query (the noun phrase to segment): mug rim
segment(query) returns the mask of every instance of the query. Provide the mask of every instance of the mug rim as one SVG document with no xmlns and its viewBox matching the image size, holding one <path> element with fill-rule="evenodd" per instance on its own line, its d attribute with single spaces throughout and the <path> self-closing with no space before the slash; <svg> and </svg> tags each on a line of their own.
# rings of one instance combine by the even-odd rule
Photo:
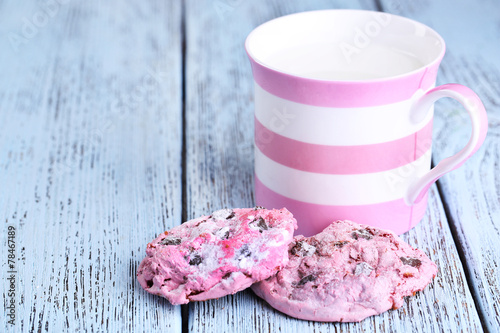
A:
<svg viewBox="0 0 500 333">
<path fill-rule="evenodd" d="M 418 21 L 405 17 L 385 12 L 368 10 L 350 9 L 324 9 L 318 10 L 305 11 L 281 16 L 265 22 L 256 27 L 250 32 L 245 41 L 245 50 L 248 56 L 252 61 L 269 70 L 289 76 L 317 82 L 325 82 L 349 84 L 370 83 L 383 82 L 403 78 L 414 75 L 434 66 L 438 66 L 444 56 L 446 49 L 446 44 L 442 36 L 429 26 Z M 402 21 L 406 21 L 423 27 L 428 31 L 435 35 L 441 44 L 441 49 L 437 55 L 433 59 L 410 71 L 395 75 L 390 75 L 378 78 L 345 80 L 339 79 L 324 79 L 301 75 L 277 68 L 268 64 L 257 57 L 249 45 L 251 39 L 263 28 L 271 24 L 276 24 L 277 21 L 294 16 L 312 15 L 316 13 L 326 13 L 324 12 L 332 13 L 337 12 L 365 13 L 381 13 L 392 17 Z"/>
</svg>

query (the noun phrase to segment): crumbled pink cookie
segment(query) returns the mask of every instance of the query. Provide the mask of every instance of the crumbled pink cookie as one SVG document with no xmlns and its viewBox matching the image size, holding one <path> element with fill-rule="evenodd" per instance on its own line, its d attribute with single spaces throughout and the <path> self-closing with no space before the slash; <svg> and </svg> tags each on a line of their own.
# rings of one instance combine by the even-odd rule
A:
<svg viewBox="0 0 500 333">
<path fill-rule="evenodd" d="M 293 317 L 309 320 L 333 322 L 357 322 L 369 316 L 379 314 L 387 310 L 402 307 L 403 297 L 412 295 L 421 290 L 434 278 L 437 272 L 437 267 L 422 251 L 412 248 L 393 233 L 367 226 L 357 224 L 350 221 L 336 221 L 320 233 L 312 237 L 296 236 L 289 246 L 289 263 L 275 275 L 252 286 L 253 291 L 276 309 Z"/>
<path fill-rule="evenodd" d="M 211 216 L 204 216 L 184 223 L 160 235 L 147 246 L 147 256 L 140 264 L 137 275 L 139 282 L 144 289 L 151 293 L 166 297 L 173 304 L 184 304 L 190 301 L 197 301 L 221 297 L 245 289 L 253 283 L 267 278 L 273 275 L 288 262 L 288 245 L 292 240 L 297 224 L 291 213 L 285 209 L 277 210 L 268 210 L 257 207 L 252 209 L 225 209 L 214 212 Z"/>
</svg>

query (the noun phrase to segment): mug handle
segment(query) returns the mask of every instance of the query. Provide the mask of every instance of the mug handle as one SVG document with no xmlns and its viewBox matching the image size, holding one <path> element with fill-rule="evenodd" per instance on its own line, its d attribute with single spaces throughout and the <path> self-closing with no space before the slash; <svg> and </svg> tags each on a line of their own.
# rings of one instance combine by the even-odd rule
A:
<svg viewBox="0 0 500 333">
<path fill-rule="evenodd" d="M 471 136 L 466 146 L 453 156 L 444 159 L 428 172 L 411 183 L 404 197 L 406 205 L 412 205 L 422 200 L 430 186 L 442 176 L 446 173 L 460 167 L 471 155 L 477 151 L 483 142 L 486 136 L 488 126 L 487 115 L 483 104 L 477 95 L 469 88 L 459 84 L 445 84 L 430 90 L 417 100 L 412 108 L 411 119 L 412 122 L 418 122 L 424 119 L 430 108 L 437 100 L 443 97 L 450 97 L 458 101 L 466 110 L 470 117 L 472 125 L 472 131 Z"/>
</svg>

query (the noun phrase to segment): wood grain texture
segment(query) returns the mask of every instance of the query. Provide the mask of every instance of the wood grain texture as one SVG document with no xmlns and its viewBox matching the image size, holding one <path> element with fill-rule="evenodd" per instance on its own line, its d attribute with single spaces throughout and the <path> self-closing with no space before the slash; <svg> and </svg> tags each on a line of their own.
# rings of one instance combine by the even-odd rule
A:
<svg viewBox="0 0 500 333">
<path fill-rule="evenodd" d="M 181 309 L 145 292 L 137 283 L 134 275 L 148 243 L 158 233 L 180 223 L 183 208 L 188 219 L 224 207 L 249 206 L 253 205 L 253 81 L 243 45 L 246 35 L 257 25 L 275 17 L 303 10 L 341 7 L 375 9 L 377 4 L 367 0 L 351 3 L 336 1 L 307 1 L 187 0 L 185 5 L 187 29 L 186 68 L 186 145 L 182 148 L 182 1 L 97 1 L 79 2 L 62 0 L 51 6 L 42 1 L 0 1 L 0 205 L 2 269 L 0 279 L 6 281 L 6 227 L 16 226 L 17 282 L 17 325 L 8 326 L 5 308 L 7 283 L 0 284 L 3 307 L 0 311 L 0 331 L 23 332 L 138 332 L 181 332 Z M 440 83 L 458 81 L 475 89 L 484 100 L 490 116 L 490 132 L 484 147 L 466 165 L 439 181 L 442 194 L 485 328 L 493 332 L 499 328 L 499 198 L 498 159 L 500 66 L 498 5 L 488 0 L 462 7 L 448 1 L 437 4 L 429 1 L 401 3 L 395 0 L 382 2 L 385 10 L 417 19 L 436 28 L 448 42 L 448 54 L 443 62 Z M 426 218 L 403 238 L 428 253 L 439 266 L 438 276 L 426 290 L 407 300 L 403 308 L 354 324 L 329 324 L 295 320 L 273 310 L 249 290 L 213 301 L 193 303 L 188 306 L 187 330 L 193 332 L 480 332 L 481 326 L 438 192 L 433 186 Z M 435 161 L 458 150 L 468 138 L 467 120 L 455 104 L 443 102 L 436 113 Z M 182 150 L 186 158 L 184 204 L 182 178 Z"/>
<path fill-rule="evenodd" d="M 27 332 L 134 332 L 181 332 L 181 308 L 172 306 L 166 300 L 146 293 L 136 282 L 135 274 L 139 262 L 145 255 L 145 246 L 156 234 L 181 222 L 181 152 L 182 146 L 181 103 L 181 1 L 129 1 L 85 2 L 61 1 L 49 16 L 45 2 L 2 2 L 0 9 L 1 38 L 0 85 L 0 209 L 2 253 L 0 331 Z M 17 228 L 17 320 L 15 326 L 8 325 L 5 309 L 6 268 L 4 255 L 7 225 Z M 10 32 L 24 38 L 17 46 L 9 41 Z M 34 26 L 30 34 L 23 34 L 24 24 Z"/>
<path fill-rule="evenodd" d="M 500 148 L 500 5 L 498 1 L 481 0 L 481 1 L 456 3 L 449 1 L 442 2 L 430 1 L 409 3 L 396 1 L 382 1 L 383 9 L 393 13 L 416 19 L 432 27 L 443 36 L 447 44 L 447 53 L 443 60 L 438 78 L 438 84 L 456 82 L 470 87 L 480 96 L 487 110 L 489 121 L 489 131 L 483 147 L 459 169 L 443 177 L 439 182 L 451 225 L 467 268 L 468 276 L 484 326 L 491 332 L 497 332 L 500 328 L 500 226 L 500 180 L 499 176 Z M 470 135 L 470 126 L 468 116 L 459 104 L 447 98 L 437 104 L 435 113 L 433 158 L 436 163 L 440 160 L 457 152 L 464 146 Z"/>
<path fill-rule="evenodd" d="M 186 88 L 187 210 L 189 219 L 223 207 L 244 207 L 253 205 L 252 181 L 253 169 L 252 142 L 253 124 L 252 81 L 250 67 L 243 48 L 245 37 L 257 25 L 278 16 L 299 11 L 324 8 L 338 8 L 348 4 L 337 2 L 261 1 L 211 2 L 187 1 L 186 8 L 187 39 L 186 76 Z M 439 266 L 439 274 L 430 287 L 415 297 L 409 299 L 402 309 L 368 319 L 358 324 L 327 324 L 296 320 L 275 311 L 250 291 L 246 291 L 216 300 L 189 304 L 188 330 L 192 332 L 355 332 L 454 332 L 458 331 L 475 332 L 481 331 L 479 318 L 465 279 L 460 260 L 437 191 L 432 188 L 428 212 L 421 224 L 404 237 L 409 243 L 426 251 Z M 363 2 L 349 5 L 374 10 L 375 4 Z"/>
</svg>

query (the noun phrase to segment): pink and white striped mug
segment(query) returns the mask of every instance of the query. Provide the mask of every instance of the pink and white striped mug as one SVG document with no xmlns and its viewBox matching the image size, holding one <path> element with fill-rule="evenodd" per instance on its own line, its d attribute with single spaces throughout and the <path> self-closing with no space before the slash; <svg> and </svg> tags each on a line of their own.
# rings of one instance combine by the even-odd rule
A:
<svg viewBox="0 0 500 333">
<path fill-rule="evenodd" d="M 269 208 L 287 208 L 296 216 L 299 226 L 298 233 L 308 236 L 319 232 L 335 219 L 346 219 L 403 233 L 415 226 L 425 214 L 428 188 L 442 175 L 460 166 L 481 146 L 487 131 L 487 117 L 483 104 L 472 90 L 459 84 L 446 84 L 435 88 L 436 75 L 445 51 L 444 41 L 434 30 L 413 20 L 385 13 L 356 10 L 321 10 L 284 16 L 260 25 L 247 38 L 245 46 L 251 62 L 255 85 L 255 204 Z M 472 124 L 472 135 L 466 146 L 454 156 L 445 159 L 431 169 L 431 145 L 434 102 L 443 97 L 450 97 L 460 102 L 469 114 Z"/>
</svg>

